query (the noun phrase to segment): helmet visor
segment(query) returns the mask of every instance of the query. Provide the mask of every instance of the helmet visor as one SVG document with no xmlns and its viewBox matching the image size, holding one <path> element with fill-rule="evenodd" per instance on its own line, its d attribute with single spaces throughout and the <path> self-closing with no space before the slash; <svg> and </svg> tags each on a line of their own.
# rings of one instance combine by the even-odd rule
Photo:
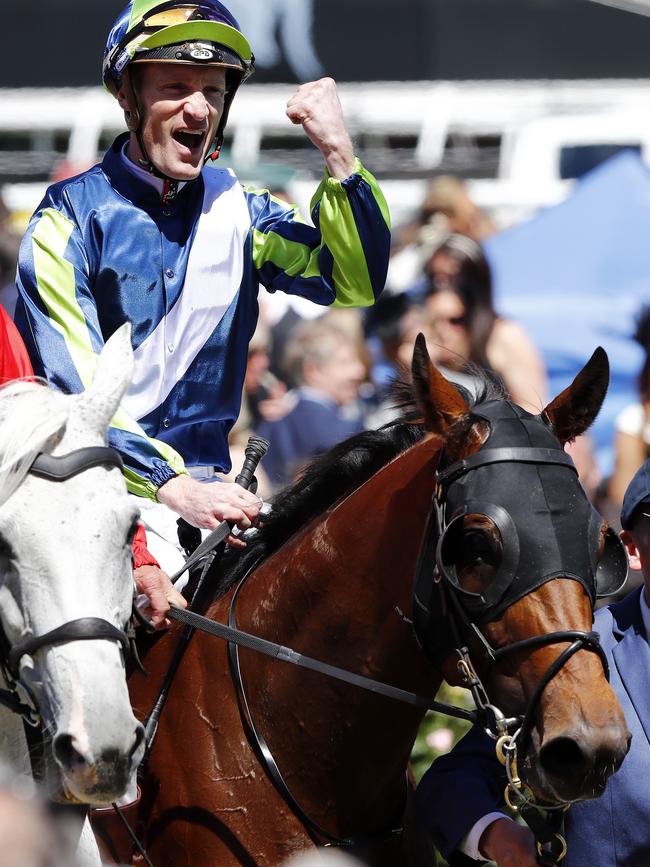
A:
<svg viewBox="0 0 650 867">
<path fill-rule="evenodd" d="M 156 12 L 142 21 L 142 31 L 135 41 L 136 52 L 148 50 L 185 42 L 203 41 L 223 45 L 236 53 L 247 67 L 252 63 L 252 52 L 249 44 L 241 32 L 232 25 L 226 16 L 215 7 L 199 5 L 187 5 Z"/>
<path fill-rule="evenodd" d="M 233 27 L 233 19 L 226 15 L 216 7 L 197 4 L 188 4 L 184 6 L 176 5 L 172 8 L 155 11 L 150 16 L 144 15 L 142 20 L 146 29 L 153 28 L 157 29 L 190 21 L 201 20 L 217 22 Z"/>
</svg>

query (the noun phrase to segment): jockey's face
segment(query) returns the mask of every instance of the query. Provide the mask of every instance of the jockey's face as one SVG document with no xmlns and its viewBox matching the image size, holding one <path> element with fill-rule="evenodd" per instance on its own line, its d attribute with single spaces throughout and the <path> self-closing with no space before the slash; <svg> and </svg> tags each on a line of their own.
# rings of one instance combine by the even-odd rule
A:
<svg viewBox="0 0 650 867">
<path fill-rule="evenodd" d="M 223 68 L 177 63 L 140 63 L 134 82 L 142 117 L 142 137 L 149 159 L 162 174 L 178 180 L 192 180 L 198 176 L 213 140 L 224 109 L 226 74 Z M 128 156 L 135 162 L 142 156 L 136 136 L 132 133 Z"/>
</svg>

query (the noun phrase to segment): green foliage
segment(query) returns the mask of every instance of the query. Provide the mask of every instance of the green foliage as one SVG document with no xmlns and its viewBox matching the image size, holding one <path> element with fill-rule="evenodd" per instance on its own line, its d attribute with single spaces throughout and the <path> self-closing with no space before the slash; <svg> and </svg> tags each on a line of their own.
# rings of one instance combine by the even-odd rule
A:
<svg viewBox="0 0 650 867">
<path fill-rule="evenodd" d="M 411 763 L 414 775 L 418 782 L 436 757 L 449 751 L 470 726 L 468 722 L 438 713 L 428 712 L 424 719 L 415 742 L 411 757 Z M 469 691 L 459 687 L 451 687 L 444 682 L 437 696 L 437 700 L 469 710 L 473 710 L 473 705 Z"/>
<path fill-rule="evenodd" d="M 459 719 L 434 712 L 428 712 L 421 725 L 411 755 L 411 764 L 414 775 L 418 782 L 434 760 L 439 756 L 448 752 L 470 727 L 470 723 Z M 473 710 L 473 703 L 469 692 L 461 687 L 451 687 L 444 682 L 437 696 L 437 700 L 469 710 Z M 438 853 L 437 860 L 437 867 L 448 867 L 447 863 Z"/>
</svg>

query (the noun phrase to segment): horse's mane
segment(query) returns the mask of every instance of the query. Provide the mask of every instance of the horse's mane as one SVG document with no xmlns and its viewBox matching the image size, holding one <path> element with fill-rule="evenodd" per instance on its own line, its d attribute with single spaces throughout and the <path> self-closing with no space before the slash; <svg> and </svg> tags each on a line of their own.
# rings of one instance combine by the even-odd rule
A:
<svg viewBox="0 0 650 867">
<path fill-rule="evenodd" d="M 365 431 L 355 435 L 314 459 L 295 483 L 279 492 L 272 500 L 273 510 L 244 552 L 234 550 L 227 553 L 220 561 L 213 598 L 219 598 L 255 564 L 278 550 L 287 539 L 315 517 L 356 489 L 397 456 L 421 440 L 425 433 L 410 383 L 400 380 L 393 384 L 394 405 L 401 412 L 398 418 L 379 429 Z M 472 365 L 470 372 L 476 379 L 477 390 L 472 394 L 458 384 L 453 384 L 472 407 L 492 399 L 502 399 L 506 396 L 502 385 L 492 374 Z"/>
<path fill-rule="evenodd" d="M 0 387 L 0 505 L 4 504 L 21 483 L 38 453 L 65 427 L 70 411 L 70 400 L 64 395 L 54 391 L 33 380 L 19 380 Z"/>
</svg>

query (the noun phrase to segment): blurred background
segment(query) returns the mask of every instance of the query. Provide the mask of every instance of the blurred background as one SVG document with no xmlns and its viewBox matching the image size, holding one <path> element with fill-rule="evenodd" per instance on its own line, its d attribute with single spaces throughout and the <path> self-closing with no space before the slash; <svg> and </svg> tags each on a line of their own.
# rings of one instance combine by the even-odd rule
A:
<svg viewBox="0 0 650 867">
<path fill-rule="evenodd" d="M 242 182 L 270 188 L 309 213 L 309 201 L 322 174 L 322 160 L 302 132 L 287 121 L 284 107 L 298 83 L 327 75 L 335 77 L 358 156 L 379 179 L 391 209 L 395 243 L 387 288 L 381 305 L 367 315 L 332 316 L 315 331 L 311 321 L 324 311 L 290 301 L 262 300 L 262 322 L 253 344 L 243 415 L 232 446 L 251 428 L 270 434 L 290 415 L 301 387 L 315 388 L 304 371 L 334 359 L 330 328 L 344 335 L 340 365 L 349 372 L 348 393 L 330 396 L 338 414 L 357 427 L 377 425 L 391 416 L 387 384 L 408 357 L 417 330 L 425 331 L 435 360 L 453 374 L 465 358 L 485 364 L 503 376 L 510 390 L 538 409 L 568 384 L 599 344 L 609 352 L 613 384 L 591 437 L 576 445 L 574 454 L 590 497 L 615 521 L 622 494 L 632 473 L 650 453 L 650 297 L 650 24 L 645 0 L 237 0 L 226 0 L 254 47 L 258 72 L 239 92 L 229 120 L 222 162 L 233 166 Z M 125 124 L 117 103 L 99 87 L 104 39 L 122 4 L 117 0 L 3 0 L 3 50 L 0 56 L 0 195 L 0 299 L 11 311 L 17 241 L 48 183 L 94 165 Z M 414 753 L 418 773 L 459 734 L 445 721 L 428 720 Z M 268 492 L 292 478 L 317 445 L 291 454 L 275 478 L 267 479 Z M 299 353 L 320 341 L 329 347 L 324 360 Z M 281 356 L 292 348 L 293 379 Z M 489 325 L 478 327 L 479 313 L 487 315 Z"/>
</svg>

